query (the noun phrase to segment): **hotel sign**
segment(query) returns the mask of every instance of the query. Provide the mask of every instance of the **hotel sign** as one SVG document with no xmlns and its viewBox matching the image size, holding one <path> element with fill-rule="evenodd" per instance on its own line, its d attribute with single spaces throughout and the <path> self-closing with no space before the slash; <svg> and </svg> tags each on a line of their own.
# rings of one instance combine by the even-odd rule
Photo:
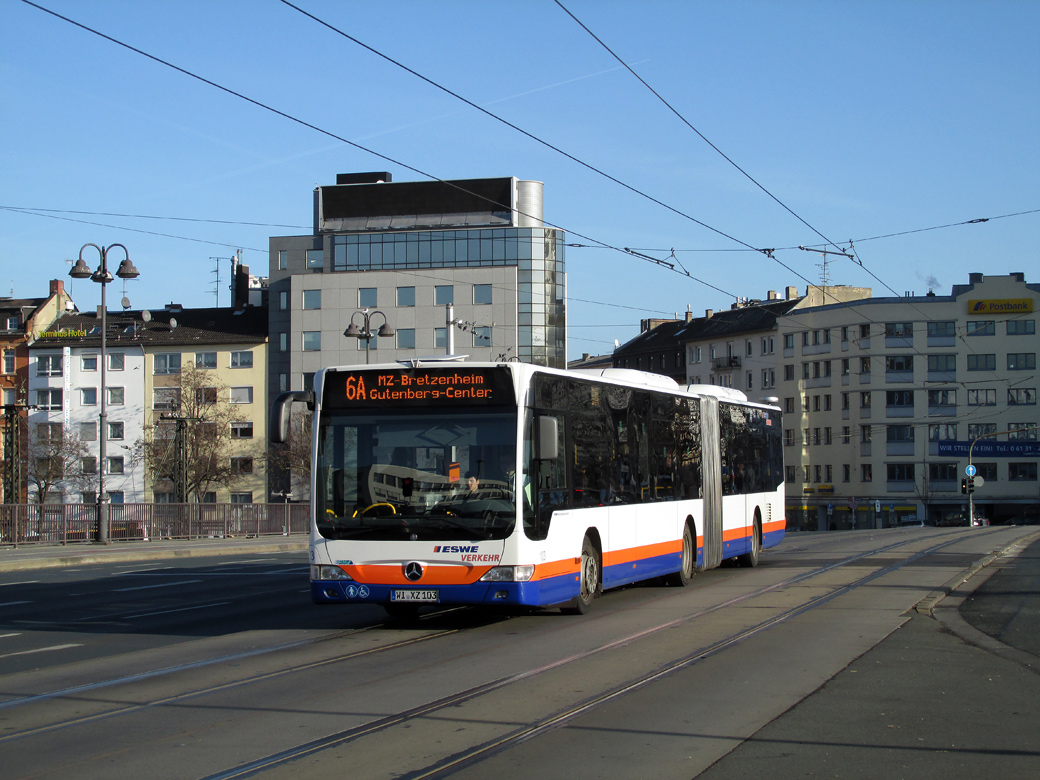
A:
<svg viewBox="0 0 1040 780">
<path fill-rule="evenodd" d="M 1034 312 L 1033 299 L 1029 298 L 1019 299 L 994 299 L 968 300 L 968 313 L 972 315 L 1013 315 Z"/>
</svg>

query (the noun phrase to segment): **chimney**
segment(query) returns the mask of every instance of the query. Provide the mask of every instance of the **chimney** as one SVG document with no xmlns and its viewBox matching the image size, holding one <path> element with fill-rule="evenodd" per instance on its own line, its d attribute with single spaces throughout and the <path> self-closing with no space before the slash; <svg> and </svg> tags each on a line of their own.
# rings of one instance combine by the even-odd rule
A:
<svg viewBox="0 0 1040 780">
<path fill-rule="evenodd" d="M 714 313 L 712 309 L 706 309 L 705 312 L 705 319 L 709 319 L 713 316 L 713 312 Z"/>
<path fill-rule="evenodd" d="M 690 305 L 688 305 L 685 314 L 684 322 L 689 323 L 692 319 L 692 313 Z"/>
<path fill-rule="evenodd" d="M 64 293 L 64 285 L 63 280 L 54 279 L 50 281 L 49 286 L 49 295 L 60 295 Z"/>
<path fill-rule="evenodd" d="M 182 305 L 177 303 L 171 302 L 165 306 L 165 310 L 172 312 L 182 312 Z"/>
<path fill-rule="evenodd" d="M 787 286 L 785 289 L 785 300 L 795 300 L 798 296 L 798 291 L 797 287 L 793 286 Z"/>
<path fill-rule="evenodd" d="M 779 300 L 778 292 L 774 290 L 767 290 L 767 300 L 772 301 Z"/>
</svg>

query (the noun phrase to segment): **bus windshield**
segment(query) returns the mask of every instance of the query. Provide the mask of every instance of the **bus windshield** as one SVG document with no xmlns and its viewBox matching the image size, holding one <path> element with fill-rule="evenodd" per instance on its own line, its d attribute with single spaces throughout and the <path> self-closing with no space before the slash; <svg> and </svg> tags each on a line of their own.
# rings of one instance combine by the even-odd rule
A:
<svg viewBox="0 0 1040 780">
<path fill-rule="evenodd" d="M 444 409 L 392 411 L 335 411 L 322 415 L 316 462 L 314 505 L 318 533 L 328 539 L 402 540 L 464 540 L 505 539 L 515 526 L 516 411 L 503 412 L 500 408 L 467 412 Z"/>
</svg>

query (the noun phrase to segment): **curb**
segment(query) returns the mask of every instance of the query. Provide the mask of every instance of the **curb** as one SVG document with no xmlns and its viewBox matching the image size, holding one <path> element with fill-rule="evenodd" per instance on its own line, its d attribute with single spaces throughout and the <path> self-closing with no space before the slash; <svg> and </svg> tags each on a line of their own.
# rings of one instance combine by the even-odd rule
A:
<svg viewBox="0 0 1040 780">
<path fill-rule="evenodd" d="M 18 560 L 3 560 L 0 553 L 0 572 L 14 572 L 50 568 L 98 564 L 127 561 L 144 561 L 212 557 L 248 553 L 303 552 L 308 549 L 309 541 L 305 539 L 298 542 L 247 543 L 240 546 L 233 543 L 210 546 L 171 548 L 167 547 L 135 550 L 118 550 L 64 554 L 44 557 L 29 557 Z"/>
</svg>

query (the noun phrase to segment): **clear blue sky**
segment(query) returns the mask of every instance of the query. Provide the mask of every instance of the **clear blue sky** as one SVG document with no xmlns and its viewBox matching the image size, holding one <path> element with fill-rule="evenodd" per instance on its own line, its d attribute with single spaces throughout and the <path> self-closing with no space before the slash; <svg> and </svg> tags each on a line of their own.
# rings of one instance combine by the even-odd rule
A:
<svg viewBox="0 0 1040 780">
<path fill-rule="evenodd" d="M 342 172 L 388 170 L 397 181 L 443 178 L 513 176 L 545 182 L 545 220 L 568 230 L 570 243 L 633 248 L 676 264 L 678 273 L 601 246 L 568 248 L 570 355 L 607 352 L 637 333 L 640 318 L 729 307 L 735 296 L 764 297 L 767 290 L 820 282 L 820 257 L 795 247 L 853 241 L 858 262 L 832 256 L 830 283 L 872 287 L 876 295 L 948 291 L 975 270 L 992 275 L 1024 270 L 1028 281 L 1040 283 L 1040 4 L 1031 0 L 823 2 L 686 2 L 564 0 L 563 5 L 672 106 L 680 119 L 552 0 L 423 2 L 297 0 L 297 5 L 340 30 L 665 205 L 652 202 L 473 109 L 276 0 L 39 0 L 44 7 L 394 161 L 387 161 L 198 81 L 17 0 L 0 0 L 0 155 L 0 294 L 45 296 L 48 278 L 64 278 L 83 243 L 126 245 L 142 276 L 126 288 L 134 308 L 214 305 L 218 263 L 221 306 L 228 303 L 229 260 L 238 247 L 253 272 L 266 275 L 268 236 L 310 232 L 312 190 Z M 81 310 L 99 304 L 99 286 L 80 280 L 71 289 Z M 770 194 L 766 193 L 691 130 L 687 121 Z M 118 307 L 122 286 L 110 286 L 110 306 Z M 748 248 L 776 248 L 775 260 Z"/>
</svg>

